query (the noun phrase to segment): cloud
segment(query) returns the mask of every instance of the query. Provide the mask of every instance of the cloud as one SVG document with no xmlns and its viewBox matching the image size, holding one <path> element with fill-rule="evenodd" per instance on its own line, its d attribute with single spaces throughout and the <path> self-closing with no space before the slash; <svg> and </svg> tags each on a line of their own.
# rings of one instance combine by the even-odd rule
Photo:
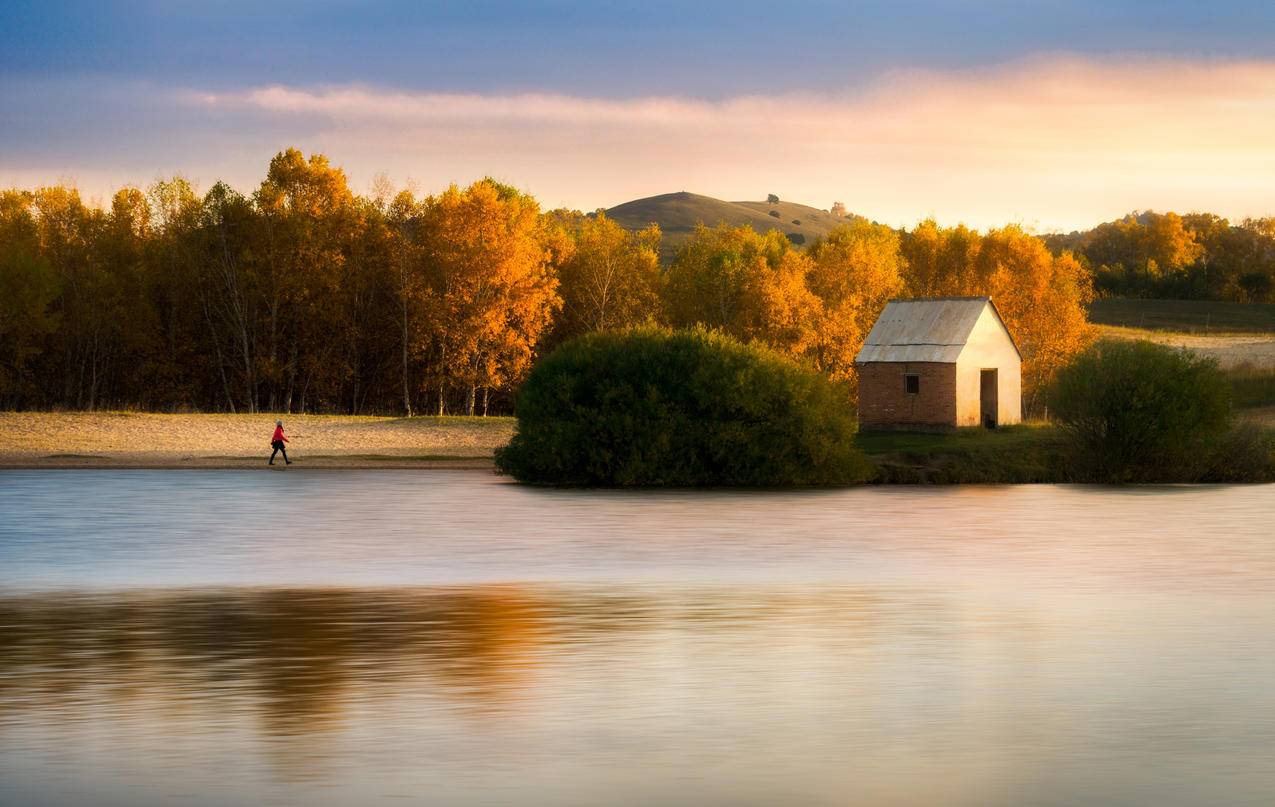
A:
<svg viewBox="0 0 1275 807">
<path fill-rule="evenodd" d="M 715 101 L 676 97 L 602 98 L 543 93 L 498 95 L 401 92 L 363 85 L 312 87 L 273 85 L 228 92 L 183 91 L 172 96 L 171 119 L 200 121 L 203 144 L 218 144 L 235 156 L 261 147 L 257 163 L 242 170 L 250 183 L 275 149 L 289 144 L 325 152 L 363 182 L 378 170 L 417 179 L 426 189 L 491 173 L 535 192 L 546 204 L 593 208 L 652 193 L 686 189 L 731 198 L 761 198 L 768 192 L 826 207 L 838 199 L 856 211 L 899 225 L 926 215 L 983 226 L 1018 220 L 1044 228 L 1082 226 L 1138 208 L 1211 209 L 1233 217 L 1275 213 L 1269 190 L 1275 179 L 1275 62 L 1094 58 L 1058 55 L 969 71 L 897 70 L 848 93 L 744 96 Z M 225 167 L 226 155 L 192 155 L 191 161 L 215 157 Z"/>
</svg>

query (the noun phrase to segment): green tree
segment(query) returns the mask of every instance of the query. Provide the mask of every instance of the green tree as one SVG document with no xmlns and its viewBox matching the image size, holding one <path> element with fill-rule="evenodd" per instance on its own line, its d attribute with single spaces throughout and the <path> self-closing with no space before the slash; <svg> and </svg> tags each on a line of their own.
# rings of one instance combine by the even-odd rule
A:
<svg viewBox="0 0 1275 807">
<path fill-rule="evenodd" d="M 1214 360 L 1152 343 L 1105 340 L 1096 343 L 1059 371 L 1049 391 L 1050 410 L 1072 437 L 1082 469 L 1095 479 L 1119 482 L 1181 478 L 1204 469 L 1201 461 L 1230 428 L 1230 387 Z"/>
<path fill-rule="evenodd" d="M 855 420 L 840 391 L 823 375 L 760 345 L 745 345 L 726 336 L 702 330 L 673 332 L 652 327 L 626 331 L 595 332 L 568 342 L 538 364 L 518 394 L 518 429 L 512 442 L 497 454 L 498 468 L 524 481 L 540 484 L 619 486 L 798 486 L 851 484 L 869 479 L 873 469 L 854 443 Z"/>
</svg>

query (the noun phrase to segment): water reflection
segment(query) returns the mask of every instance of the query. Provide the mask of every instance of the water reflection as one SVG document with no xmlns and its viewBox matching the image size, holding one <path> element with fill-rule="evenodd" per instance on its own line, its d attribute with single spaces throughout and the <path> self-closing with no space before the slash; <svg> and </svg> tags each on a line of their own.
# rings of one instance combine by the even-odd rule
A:
<svg viewBox="0 0 1275 807">
<path fill-rule="evenodd" d="M 516 586 L 486 586 L 457 590 L 389 591 L 301 590 L 95 595 L 24 596 L 0 599 L 0 720 L 36 710 L 58 719 L 75 720 L 108 707 L 122 714 L 144 702 L 149 710 L 191 705 L 204 710 L 248 709 L 259 715 L 264 732 L 281 737 L 308 734 L 338 724 L 350 701 L 415 687 L 484 709 L 496 709 L 518 698 L 546 640 L 548 601 Z"/>
<path fill-rule="evenodd" d="M 1267 752 L 1275 748 L 1275 701 L 1265 683 L 1275 672 L 1275 648 L 1253 646 L 1253 629 L 1271 614 L 1246 597 L 1202 615 L 1172 601 L 1066 605 L 922 588 L 874 589 L 847 587 L 609 587 L 495 585 L 406 589 L 306 589 L 34 594 L 0 598 L 0 783 L 0 803 L 39 793 L 50 803 L 104 803 L 93 791 L 116 772 L 146 761 L 119 786 L 119 803 L 157 804 L 223 792 L 220 777 L 234 771 L 235 802 L 342 803 L 446 792 L 444 803 L 558 803 L 836 802 L 862 788 L 890 804 L 1069 803 L 1033 795 L 1044 784 L 1085 802 L 1189 804 L 1180 794 L 1227 796 L 1226 803 L 1246 804 L 1275 783 Z M 1231 770 L 1224 787 L 1212 777 L 1217 770 Z M 918 765 L 940 777 L 916 779 Z M 1109 799 L 1126 789 L 1138 799 Z"/>
<path fill-rule="evenodd" d="M 1275 786 L 1275 554 L 1270 487 L 1120 491 L 1068 488 L 641 494 L 529 491 L 464 474 L 270 475 L 231 474 L 0 474 L 0 805 L 280 804 L 511 804 L 1270 805 Z M 270 508 L 277 528 L 261 530 L 262 508 Z"/>
</svg>

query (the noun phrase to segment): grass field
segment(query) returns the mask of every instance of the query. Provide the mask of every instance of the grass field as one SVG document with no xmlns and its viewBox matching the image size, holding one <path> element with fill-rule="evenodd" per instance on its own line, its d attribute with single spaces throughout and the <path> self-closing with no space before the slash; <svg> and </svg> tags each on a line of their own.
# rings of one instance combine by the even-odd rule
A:
<svg viewBox="0 0 1275 807">
<path fill-rule="evenodd" d="M 39 466 L 240 467 L 264 464 L 270 453 L 269 442 L 276 418 L 284 419 L 289 455 L 300 467 L 490 467 L 493 450 L 509 441 L 514 427 L 512 418 L 421 417 L 404 418 L 298 415 L 163 414 L 119 412 L 58 413 L 0 412 L 0 466 L 17 467 Z"/>
<path fill-rule="evenodd" d="M 1275 372 L 1275 305 L 1201 301 L 1111 299 L 1095 301 L 1089 311 L 1090 321 L 1097 325 L 1101 336 L 1118 339 L 1142 339 L 1188 350 L 1215 358 L 1223 368 Z"/>
<path fill-rule="evenodd" d="M 937 434 L 913 432 L 871 432 L 858 434 L 856 443 L 877 465 L 879 472 L 878 482 L 895 484 L 1012 483 L 1071 482 L 1067 475 L 1068 464 L 1063 460 L 1064 441 L 1058 430 L 1049 424 L 1033 422 L 994 430 L 972 428 Z"/>
<path fill-rule="evenodd" d="M 1089 320 L 1098 325 L 1154 331 L 1168 331 L 1193 334 L 1258 333 L 1275 335 L 1275 304 L 1263 304 L 1186 300 L 1106 299 L 1093 302 L 1089 309 Z"/>
</svg>

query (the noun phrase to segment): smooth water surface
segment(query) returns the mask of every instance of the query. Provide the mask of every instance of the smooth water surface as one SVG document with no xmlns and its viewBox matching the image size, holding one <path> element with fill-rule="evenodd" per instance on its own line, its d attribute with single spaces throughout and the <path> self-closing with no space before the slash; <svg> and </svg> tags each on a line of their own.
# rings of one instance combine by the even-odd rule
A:
<svg viewBox="0 0 1275 807">
<path fill-rule="evenodd" d="M 1076 487 L 877 488 L 802 492 L 617 492 L 536 490 L 470 472 L 0 471 L 0 804 L 498 804 L 1267 805 L 1275 803 L 1275 486 L 1107 489 Z"/>
</svg>

